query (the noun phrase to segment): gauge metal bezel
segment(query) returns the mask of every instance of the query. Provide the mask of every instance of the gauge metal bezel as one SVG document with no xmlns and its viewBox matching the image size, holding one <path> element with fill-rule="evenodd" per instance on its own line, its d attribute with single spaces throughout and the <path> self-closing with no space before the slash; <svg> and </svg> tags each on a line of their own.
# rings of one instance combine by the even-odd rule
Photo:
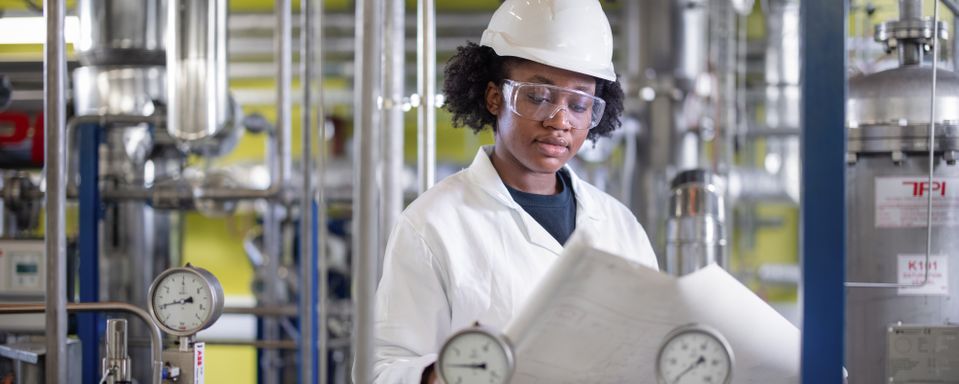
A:
<svg viewBox="0 0 959 384">
<path fill-rule="evenodd" d="M 669 384 L 661 371 L 661 361 L 665 347 L 676 338 L 688 334 L 696 333 L 705 335 L 713 339 L 719 343 L 728 357 L 728 365 L 727 370 L 728 374 L 724 379 L 721 384 L 730 384 L 733 376 L 733 368 L 735 365 L 735 358 L 731 346 L 718 330 L 703 324 L 693 323 L 689 323 L 678 327 L 669 332 L 664 338 L 658 349 L 655 364 L 655 373 L 658 384 Z"/>
<path fill-rule="evenodd" d="M 494 341 L 497 347 L 505 354 L 507 367 L 508 371 L 503 379 L 502 383 L 509 383 L 515 371 L 515 359 L 514 350 L 512 344 L 506 336 L 500 332 L 491 328 L 480 325 L 475 325 L 459 331 L 447 338 L 442 347 L 437 358 L 437 365 L 435 369 L 444 382 L 450 382 L 447 378 L 447 376 L 443 369 L 445 353 L 454 340 L 462 336 L 470 334 L 479 334 Z"/>
<path fill-rule="evenodd" d="M 223 311 L 224 301 L 224 296 L 223 289 L 218 279 L 211 273 L 204 269 L 187 264 L 186 266 L 171 268 L 164 271 L 154 280 L 149 289 L 148 296 L 148 309 L 151 316 L 158 327 L 166 333 L 176 336 L 188 336 L 193 335 L 202 330 L 207 328 L 217 321 Z M 166 325 L 158 318 L 155 307 L 156 303 L 155 298 L 155 292 L 160 283 L 170 276 L 179 273 L 187 273 L 192 274 L 200 278 L 205 288 L 209 290 L 211 299 L 211 311 L 209 316 L 203 320 L 200 326 L 185 330 L 179 330 L 171 328 Z"/>
</svg>

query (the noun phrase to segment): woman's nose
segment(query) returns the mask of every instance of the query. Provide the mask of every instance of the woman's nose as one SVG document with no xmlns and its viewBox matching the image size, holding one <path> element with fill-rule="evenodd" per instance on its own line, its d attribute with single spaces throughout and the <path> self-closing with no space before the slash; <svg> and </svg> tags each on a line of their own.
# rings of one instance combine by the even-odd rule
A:
<svg viewBox="0 0 959 384">
<path fill-rule="evenodd" d="M 572 123 L 568 118 L 569 113 L 567 107 L 556 105 L 554 109 L 543 122 L 544 126 L 556 129 L 567 130 L 573 128 Z"/>
</svg>

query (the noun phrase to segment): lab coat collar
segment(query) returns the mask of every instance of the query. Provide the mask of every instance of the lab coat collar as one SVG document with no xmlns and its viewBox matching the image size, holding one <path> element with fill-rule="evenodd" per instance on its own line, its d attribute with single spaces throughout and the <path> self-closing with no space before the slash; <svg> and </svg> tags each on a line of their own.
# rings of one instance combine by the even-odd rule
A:
<svg viewBox="0 0 959 384">
<path fill-rule="evenodd" d="M 470 181 L 478 188 L 482 190 L 499 202 L 516 211 L 517 217 L 521 218 L 525 235 L 528 241 L 558 254 L 562 253 L 562 245 L 554 238 L 513 200 L 490 160 L 493 149 L 492 144 L 480 148 L 467 172 Z M 564 169 L 570 176 L 577 203 L 577 215 L 576 226 L 577 230 L 594 226 L 592 221 L 602 221 L 602 214 L 596 205 L 594 198 L 587 190 L 588 186 L 568 167 L 564 165 Z"/>
</svg>

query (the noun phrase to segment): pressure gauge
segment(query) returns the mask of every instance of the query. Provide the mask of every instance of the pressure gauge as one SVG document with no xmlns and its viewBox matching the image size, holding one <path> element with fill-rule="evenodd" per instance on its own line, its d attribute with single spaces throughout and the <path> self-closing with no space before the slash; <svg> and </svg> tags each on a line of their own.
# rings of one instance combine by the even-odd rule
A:
<svg viewBox="0 0 959 384">
<path fill-rule="evenodd" d="M 448 384 L 467 384 L 476 383 L 491 384 L 508 383 L 514 371 L 515 364 L 512 346 L 502 333 L 477 325 L 452 334 L 447 340 L 439 354 L 438 370 L 443 381 Z"/>
<path fill-rule="evenodd" d="M 731 381 L 734 358 L 731 348 L 723 336 L 717 330 L 698 324 L 689 324 L 677 328 L 667 335 L 658 352 L 656 364 L 656 376 L 659 384 L 729 384 Z"/>
<path fill-rule="evenodd" d="M 222 313 L 224 298 L 222 287 L 216 277 L 206 270 L 188 264 L 184 267 L 171 268 L 161 273 L 152 284 L 149 291 L 149 307 L 150 313 L 160 328 L 167 333 L 177 336 L 187 336 L 195 334 L 213 324 Z"/>
</svg>

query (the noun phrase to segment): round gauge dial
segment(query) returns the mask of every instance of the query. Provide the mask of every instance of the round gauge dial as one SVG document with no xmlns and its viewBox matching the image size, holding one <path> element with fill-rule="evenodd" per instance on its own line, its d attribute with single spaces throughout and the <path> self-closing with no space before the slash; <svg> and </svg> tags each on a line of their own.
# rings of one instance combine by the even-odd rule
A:
<svg viewBox="0 0 959 384">
<path fill-rule="evenodd" d="M 465 384 L 478 383 L 489 384 L 508 383 L 515 367 L 512 348 L 506 338 L 498 332 L 479 326 L 468 328 L 453 335 L 447 340 L 439 354 L 438 370 L 445 384 Z"/>
<path fill-rule="evenodd" d="M 731 380 L 734 360 L 732 352 L 727 342 L 718 331 L 702 325 L 692 324 L 679 327 L 669 334 L 661 346 L 657 358 L 656 365 L 657 379 L 660 384 L 728 384 Z"/>
<path fill-rule="evenodd" d="M 222 312 L 224 298 L 222 288 L 218 280 L 214 276 L 204 269 L 191 266 L 188 263 L 186 267 L 174 268 L 165 271 L 158 276 L 151 286 L 149 297 L 150 301 L 149 306 L 150 312 L 159 327 L 169 334 L 180 336 L 186 336 L 194 334 L 208 327 L 217 320 Z"/>
</svg>

